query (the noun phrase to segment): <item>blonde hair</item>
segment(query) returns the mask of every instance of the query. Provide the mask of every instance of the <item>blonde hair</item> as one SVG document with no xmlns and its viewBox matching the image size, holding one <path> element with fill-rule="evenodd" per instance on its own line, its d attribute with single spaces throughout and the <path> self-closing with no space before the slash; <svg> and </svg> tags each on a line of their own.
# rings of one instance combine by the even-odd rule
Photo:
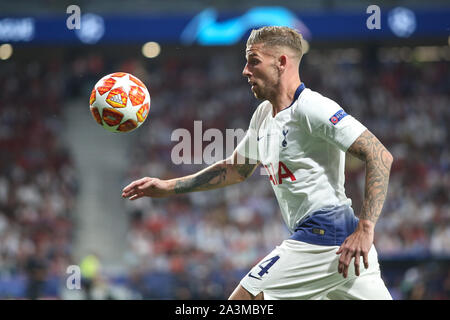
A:
<svg viewBox="0 0 450 320">
<path fill-rule="evenodd" d="M 303 38 L 301 34 L 296 30 L 288 27 L 276 26 L 268 26 L 257 29 L 253 29 L 247 41 L 247 47 L 256 44 L 262 43 L 266 46 L 272 47 L 279 46 L 287 47 L 291 49 L 295 53 L 296 57 L 300 60 L 303 54 L 302 47 L 302 42 Z"/>
</svg>

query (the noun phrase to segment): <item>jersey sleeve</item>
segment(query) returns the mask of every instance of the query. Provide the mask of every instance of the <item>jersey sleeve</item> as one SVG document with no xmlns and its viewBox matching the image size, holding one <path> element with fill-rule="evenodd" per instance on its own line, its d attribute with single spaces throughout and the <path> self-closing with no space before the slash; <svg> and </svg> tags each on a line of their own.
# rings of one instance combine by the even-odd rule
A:
<svg viewBox="0 0 450 320">
<path fill-rule="evenodd" d="M 340 107 L 336 102 L 317 93 L 314 93 L 303 105 L 300 111 L 300 120 L 303 124 L 309 130 L 312 135 L 322 138 L 335 145 L 345 152 L 353 143 L 366 129 L 366 127 Z"/>
<path fill-rule="evenodd" d="M 255 161 L 259 161 L 258 152 L 258 144 L 257 138 L 258 128 L 259 106 L 254 113 L 250 121 L 249 127 L 244 137 L 238 145 L 237 144 L 236 150 L 240 155 Z"/>
</svg>

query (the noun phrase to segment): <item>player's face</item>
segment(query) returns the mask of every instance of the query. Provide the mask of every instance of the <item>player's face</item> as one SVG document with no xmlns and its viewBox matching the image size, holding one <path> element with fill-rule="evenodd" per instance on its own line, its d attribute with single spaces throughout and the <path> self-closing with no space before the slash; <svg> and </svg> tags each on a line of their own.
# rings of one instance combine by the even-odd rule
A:
<svg viewBox="0 0 450 320">
<path fill-rule="evenodd" d="M 279 81 L 279 74 L 276 62 L 277 60 L 275 54 L 269 48 L 265 48 L 263 44 L 254 44 L 247 47 L 246 52 L 246 56 L 247 62 L 242 73 L 247 79 L 256 98 L 264 100 L 269 99 L 277 92 L 276 88 Z"/>
</svg>

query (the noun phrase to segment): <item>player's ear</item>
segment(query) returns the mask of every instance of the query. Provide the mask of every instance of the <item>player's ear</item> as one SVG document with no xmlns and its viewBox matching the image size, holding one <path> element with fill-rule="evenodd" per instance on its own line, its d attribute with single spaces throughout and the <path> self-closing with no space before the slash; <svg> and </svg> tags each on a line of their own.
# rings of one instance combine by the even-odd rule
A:
<svg viewBox="0 0 450 320">
<path fill-rule="evenodd" d="M 287 55 L 280 55 L 278 59 L 278 63 L 280 71 L 284 70 L 286 68 L 287 64 Z"/>
</svg>

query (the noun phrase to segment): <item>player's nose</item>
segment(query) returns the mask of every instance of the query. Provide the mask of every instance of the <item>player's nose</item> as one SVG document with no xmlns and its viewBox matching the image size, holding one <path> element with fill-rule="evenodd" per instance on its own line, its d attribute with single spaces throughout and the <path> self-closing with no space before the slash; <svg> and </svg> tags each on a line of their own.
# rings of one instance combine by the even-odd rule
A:
<svg viewBox="0 0 450 320">
<path fill-rule="evenodd" d="M 248 64 L 246 64 L 242 72 L 242 74 L 244 77 L 248 77 L 251 76 L 251 73 L 248 68 Z"/>
</svg>

